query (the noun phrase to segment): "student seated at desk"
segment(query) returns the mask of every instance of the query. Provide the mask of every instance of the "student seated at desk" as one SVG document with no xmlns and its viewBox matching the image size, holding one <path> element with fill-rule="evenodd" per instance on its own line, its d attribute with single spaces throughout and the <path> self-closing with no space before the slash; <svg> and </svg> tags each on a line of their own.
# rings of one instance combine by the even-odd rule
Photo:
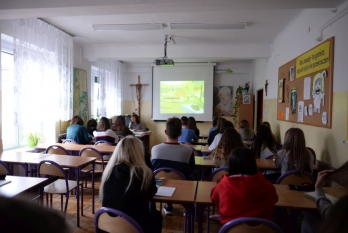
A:
<svg viewBox="0 0 348 233">
<path fill-rule="evenodd" d="M 139 116 L 137 114 L 133 113 L 131 119 L 130 123 L 129 124 L 129 129 L 134 132 L 142 132 L 146 131 L 146 129 L 144 125 L 140 120 Z"/>
<path fill-rule="evenodd" d="M 248 140 L 252 140 L 254 138 L 255 134 L 254 130 L 253 129 L 249 127 L 249 122 L 246 120 L 242 120 L 239 125 L 240 127 L 238 131 L 241 134 L 242 138 L 243 141 Z"/>
<path fill-rule="evenodd" d="M 208 135 L 208 139 L 210 134 L 210 133 L 216 129 L 218 120 L 220 118 L 217 116 L 215 116 L 212 123 L 213 127 L 211 128 L 210 129 Z"/>
<path fill-rule="evenodd" d="M 221 216 L 220 223 L 224 224 L 231 220 L 241 217 L 255 217 L 273 220 L 273 212 L 274 206 L 278 199 L 275 187 L 265 179 L 262 173 L 258 172 L 255 159 L 250 150 L 243 146 L 233 150 L 229 157 L 228 162 L 229 166 L 228 174 L 222 176 L 217 185 L 211 190 L 211 200 L 217 207 L 218 212 Z"/>
<path fill-rule="evenodd" d="M 221 129 L 222 125 L 226 120 L 225 118 L 219 117 L 217 122 L 216 129 L 211 132 L 208 136 L 208 145 L 212 145 L 211 144 L 213 141 L 216 135 L 220 132 L 220 127 Z"/>
<path fill-rule="evenodd" d="M 281 175 L 288 171 L 296 170 L 300 175 L 305 171 L 311 173 L 313 172 L 314 157 L 311 153 L 306 147 L 306 144 L 304 134 L 302 130 L 298 128 L 291 128 L 285 132 L 284 143 L 281 150 L 279 150 L 275 159 L 276 166 L 281 169 Z"/>
<path fill-rule="evenodd" d="M 134 135 L 132 131 L 125 125 L 125 117 L 123 116 L 118 116 L 113 126 L 112 125 L 112 130 L 118 135 L 126 136 L 130 135 Z"/>
<path fill-rule="evenodd" d="M 178 139 L 181 134 L 181 130 L 182 124 L 180 119 L 176 118 L 169 118 L 166 123 L 166 127 L 165 134 L 167 135 L 167 139 L 164 143 L 157 145 L 153 147 L 151 152 L 153 169 L 155 170 L 164 167 L 168 167 L 176 170 L 180 172 L 185 175 L 187 179 L 191 179 L 193 171 L 194 171 L 195 163 L 194 155 L 193 151 L 190 147 L 182 145 L 178 143 Z M 167 215 L 171 215 L 173 210 L 172 204 L 167 204 L 164 208 L 164 210 Z"/>
<path fill-rule="evenodd" d="M 188 129 L 189 129 L 193 130 L 198 138 L 199 138 L 200 134 L 200 130 L 197 128 L 196 121 L 194 117 L 189 117 L 188 120 Z"/>
<path fill-rule="evenodd" d="M 141 226 L 145 233 L 160 233 L 162 229 L 162 216 L 160 212 L 156 210 L 149 210 L 149 202 L 156 193 L 157 189 L 152 170 L 145 164 L 144 155 L 144 150 L 142 142 L 134 136 L 128 136 L 119 142 L 104 171 L 101 182 L 99 192 L 99 197 L 102 202 L 102 206 L 116 209 L 125 213 L 131 217 Z"/>
<path fill-rule="evenodd" d="M 315 190 L 317 211 L 304 211 L 302 224 L 301 225 L 301 233 L 319 233 L 317 232 L 326 233 L 338 233 L 342 232 L 347 231 L 348 227 L 347 217 L 348 215 L 348 195 L 341 198 L 335 205 L 326 197 L 325 192 L 323 188 L 329 178 L 334 170 L 324 170 L 319 172 L 315 186 Z"/>
<path fill-rule="evenodd" d="M 228 167 L 228 158 L 232 151 L 233 150 L 238 147 L 243 147 L 244 145 L 240 135 L 234 128 L 230 127 L 224 131 L 217 147 L 212 151 L 211 156 L 214 163 L 215 167 Z"/>
<path fill-rule="evenodd" d="M 215 149 L 218 145 L 222 136 L 222 135 L 227 128 L 234 128 L 233 123 L 229 121 L 225 121 L 221 127 L 219 132 L 215 137 L 213 141 L 209 146 L 209 150 L 211 151 Z"/>
<path fill-rule="evenodd" d="M 188 118 L 186 116 L 182 116 L 184 117 L 181 117 L 181 121 L 182 125 L 181 134 L 178 140 L 180 141 L 184 141 L 188 142 L 197 141 L 198 139 L 195 132 L 192 130 L 188 128 Z"/>
<path fill-rule="evenodd" d="M 88 121 L 87 124 L 87 130 L 89 135 L 93 135 L 93 133 L 96 129 L 98 123 L 97 122 L 95 119 L 92 119 Z"/>
<path fill-rule="evenodd" d="M 74 116 L 71 121 L 70 124 L 71 125 L 67 128 L 67 132 L 66 139 L 71 139 L 75 141 L 79 144 L 88 144 L 92 139 L 92 137 L 88 135 L 88 133 L 86 127 L 83 126 L 84 122 L 79 116 Z"/>
<path fill-rule="evenodd" d="M 251 147 L 252 153 L 254 154 L 255 158 L 259 158 L 264 159 L 268 156 L 271 155 L 276 155 L 277 153 L 277 146 L 276 142 L 273 137 L 273 136 L 269 127 L 261 124 L 258 129 L 256 133 L 256 136 Z"/>
<path fill-rule="evenodd" d="M 109 119 L 105 117 L 102 117 L 99 121 L 97 127 L 97 131 L 94 131 L 93 133 L 96 142 L 101 140 L 106 141 L 114 145 L 116 145 L 119 140 L 119 138 L 116 134 L 115 132 L 110 129 L 111 127 Z"/>
</svg>

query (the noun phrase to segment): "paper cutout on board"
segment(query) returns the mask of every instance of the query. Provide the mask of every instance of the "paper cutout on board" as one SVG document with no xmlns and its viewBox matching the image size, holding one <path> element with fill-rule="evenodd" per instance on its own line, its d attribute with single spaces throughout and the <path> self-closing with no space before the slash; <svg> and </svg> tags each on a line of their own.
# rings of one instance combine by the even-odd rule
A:
<svg viewBox="0 0 348 233">
<path fill-rule="evenodd" d="M 285 113 L 285 120 L 289 120 L 289 107 L 287 107 Z"/>
<path fill-rule="evenodd" d="M 312 94 L 313 98 L 314 110 L 313 108 L 314 113 L 320 113 L 321 109 L 321 103 L 324 107 L 325 88 L 324 82 L 324 78 L 327 77 L 326 70 L 324 70 L 320 73 L 318 73 L 314 76 L 313 83 L 313 89 Z"/>
<path fill-rule="evenodd" d="M 308 107 L 306 106 L 304 106 L 304 116 L 306 116 L 307 118 L 308 114 Z"/>
<path fill-rule="evenodd" d="M 308 112 L 311 117 L 313 114 L 313 105 L 311 104 L 309 104 L 309 107 Z"/>
<path fill-rule="evenodd" d="M 278 115 L 279 119 L 284 119 L 284 112 L 282 111 L 280 111 Z"/>
<path fill-rule="evenodd" d="M 328 122 L 327 115 L 327 113 L 325 110 L 322 114 L 322 122 L 325 126 Z"/>
<path fill-rule="evenodd" d="M 303 122 L 303 117 L 304 103 L 303 101 L 299 101 L 298 104 L 298 108 L 297 121 L 299 122 Z"/>
<path fill-rule="evenodd" d="M 291 102 L 290 100 L 291 112 L 292 114 L 296 113 L 297 105 L 296 107 L 297 103 L 297 89 L 295 88 L 294 87 L 291 91 Z"/>
<path fill-rule="evenodd" d="M 311 84 L 310 86 L 311 82 L 311 78 L 309 77 L 305 78 L 304 79 L 304 88 L 303 99 L 305 100 L 309 100 L 310 98 L 310 90 L 311 88 L 310 89 Z"/>
</svg>

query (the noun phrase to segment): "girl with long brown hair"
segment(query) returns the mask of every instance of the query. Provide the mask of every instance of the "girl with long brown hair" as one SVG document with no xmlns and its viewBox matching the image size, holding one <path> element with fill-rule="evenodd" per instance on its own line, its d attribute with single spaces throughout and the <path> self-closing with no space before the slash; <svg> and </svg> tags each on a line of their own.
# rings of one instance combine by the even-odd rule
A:
<svg viewBox="0 0 348 233">
<path fill-rule="evenodd" d="M 273 137 L 272 133 L 269 127 L 265 125 L 261 124 L 258 129 L 256 135 L 256 137 L 253 142 L 251 150 L 255 158 L 260 158 L 264 159 L 268 156 L 277 154 L 277 147 L 276 142 Z"/>
<path fill-rule="evenodd" d="M 239 125 L 240 127 L 238 131 L 242 137 L 243 142 L 245 140 L 252 140 L 254 138 L 255 134 L 254 130 L 253 129 L 249 127 L 249 122 L 246 120 L 242 120 Z"/>
<path fill-rule="evenodd" d="M 213 160 L 215 167 L 228 167 L 228 157 L 232 151 L 234 149 L 238 147 L 244 147 L 244 144 L 239 133 L 232 127 L 228 127 L 224 132 L 217 147 L 212 151 L 211 156 Z"/>
<path fill-rule="evenodd" d="M 277 167 L 281 168 L 281 175 L 288 171 L 296 170 L 300 176 L 304 171 L 312 173 L 313 169 L 314 157 L 311 153 L 306 147 L 306 144 L 304 134 L 302 130 L 298 128 L 290 128 L 285 134 L 284 143 L 282 149 L 278 153 L 276 157 L 275 162 Z"/>
</svg>

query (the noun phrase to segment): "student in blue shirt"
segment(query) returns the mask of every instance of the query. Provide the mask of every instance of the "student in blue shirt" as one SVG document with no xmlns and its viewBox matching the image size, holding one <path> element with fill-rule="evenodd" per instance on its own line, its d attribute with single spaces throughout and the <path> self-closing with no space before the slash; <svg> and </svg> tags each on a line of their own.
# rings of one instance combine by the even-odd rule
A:
<svg viewBox="0 0 348 233">
<path fill-rule="evenodd" d="M 186 116 L 182 116 L 184 117 L 181 117 L 182 127 L 182 133 L 180 137 L 179 138 L 179 142 L 188 142 L 197 141 L 198 139 L 198 138 L 195 132 L 192 130 L 188 128 L 188 118 Z"/>
<path fill-rule="evenodd" d="M 71 139 L 75 141 L 79 144 L 87 144 L 93 139 L 88 134 L 87 128 L 83 126 L 84 122 L 79 116 L 74 116 L 71 121 L 70 124 L 70 125 L 67 129 L 67 134 L 66 139 Z"/>
</svg>

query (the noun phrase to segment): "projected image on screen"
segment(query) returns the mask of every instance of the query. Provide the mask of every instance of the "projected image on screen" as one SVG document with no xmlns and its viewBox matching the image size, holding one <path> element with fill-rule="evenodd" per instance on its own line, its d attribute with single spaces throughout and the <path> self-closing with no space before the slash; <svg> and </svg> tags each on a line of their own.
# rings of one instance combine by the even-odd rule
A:
<svg viewBox="0 0 348 233">
<path fill-rule="evenodd" d="M 204 81 L 160 81 L 160 114 L 183 114 L 188 113 L 195 114 L 204 113 Z"/>
</svg>

